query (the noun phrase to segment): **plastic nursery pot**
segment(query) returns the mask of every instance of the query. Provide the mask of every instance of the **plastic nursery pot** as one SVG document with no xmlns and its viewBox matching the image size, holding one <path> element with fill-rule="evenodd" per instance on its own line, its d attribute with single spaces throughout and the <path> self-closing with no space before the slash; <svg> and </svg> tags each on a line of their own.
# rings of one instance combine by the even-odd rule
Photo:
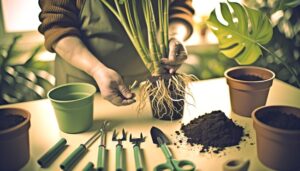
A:
<svg viewBox="0 0 300 171">
<path fill-rule="evenodd" d="M 0 170 L 7 171 L 13 171 L 18 170 L 24 166 L 28 161 L 30 157 L 29 140 L 30 117 L 30 113 L 25 110 L 17 108 L 2 108 L 0 111 L 1 122 L 0 131 Z"/>
<path fill-rule="evenodd" d="M 263 106 L 266 104 L 267 99 L 269 92 L 270 87 L 272 86 L 273 80 L 275 77 L 275 73 L 270 70 L 264 68 L 252 66 L 241 66 L 235 67 L 229 69 L 225 71 L 225 75 L 227 83 L 229 87 L 231 106 L 233 112 L 237 114 L 242 116 L 251 117 L 252 111 L 258 107 Z"/>
<path fill-rule="evenodd" d="M 83 132 L 90 128 L 92 124 L 93 120 L 93 99 L 96 89 L 93 85 L 86 83 L 67 83 L 54 88 L 48 92 L 48 95 L 47 95 L 51 102 L 55 112 L 55 114 L 60 130 L 66 133 L 78 133 Z"/>
<path fill-rule="evenodd" d="M 184 99 L 184 95 L 177 90 L 175 86 L 171 84 L 169 87 L 169 95 L 172 99 L 176 99 L 172 101 L 174 108 L 174 110 L 171 110 L 171 109 L 167 107 L 167 105 L 165 101 L 162 103 L 158 104 L 157 102 L 158 101 L 153 99 L 157 97 L 155 97 L 152 95 L 149 96 L 151 107 L 153 117 L 160 120 L 177 120 L 182 118 L 183 117 L 184 101 L 185 100 L 175 100 L 178 99 Z M 160 76 L 163 77 L 166 87 L 168 87 L 168 83 L 171 76 L 170 74 L 167 74 Z M 157 86 L 157 84 L 155 84 L 155 81 L 159 78 L 157 77 L 153 77 L 153 76 L 148 78 L 151 83 L 153 88 Z"/>
<path fill-rule="evenodd" d="M 267 166 L 273 169 L 283 171 L 295 171 L 300 169 L 300 161 L 299 163 L 300 155 L 300 128 L 294 129 L 286 129 L 281 127 L 274 126 L 274 124 L 282 126 L 291 126 L 291 122 L 293 122 L 293 125 L 299 125 L 300 120 L 293 118 L 289 118 L 289 120 L 281 118 L 284 115 L 294 115 L 300 118 L 300 108 L 291 107 L 287 106 L 263 106 L 253 111 L 252 115 L 254 127 L 256 134 L 257 153 L 260 161 Z M 273 126 L 269 125 L 273 124 Z"/>
</svg>

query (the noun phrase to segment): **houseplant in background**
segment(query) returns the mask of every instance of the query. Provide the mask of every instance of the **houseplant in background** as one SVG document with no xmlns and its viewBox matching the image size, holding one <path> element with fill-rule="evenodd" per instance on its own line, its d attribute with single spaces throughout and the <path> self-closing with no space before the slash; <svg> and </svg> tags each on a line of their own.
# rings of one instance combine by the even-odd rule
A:
<svg viewBox="0 0 300 171">
<path fill-rule="evenodd" d="M 293 67 L 294 66 L 289 64 L 280 56 L 279 56 L 267 47 L 267 43 L 271 41 L 273 34 L 273 29 L 270 21 L 267 15 L 261 12 L 233 2 L 226 3 L 221 3 L 221 14 L 226 23 L 223 23 L 218 19 L 216 14 L 216 10 L 213 10 L 207 22 L 208 25 L 217 37 L 219 41 L 220 50 L 223 54 L 229 58 L 235 59 L 236 62 L 241 65 L 247 65 L 252 64 L 259 59 L 259 57 L 263 55 L 263 51 L 267 53 L 285 67 L 286 71 L 290 74 L 294 81 L 297 86 L 300 87 L 300 79 L 299 75 L 296 71 L 297 69 Z M 292 7 L 299 5 L 299 1 L 292 0 L 281 2 L 280 8 Z M 229 9 L 229 5 L 233 9 L 233 13 Z"/>
<path fill-rule="evenodd" d="M 21 59 L 19 52 L 16 47 L 17 43 L 21 36 L 14 37 L 12 42 L 7 48 L 1 47 L 0 50 L 0 71 L 0 104 L 14 103 L 19 102 L 31 100 L 38 99 L 45 97 L 48 90 L 53 87 L 55 80 L 54 76 L 50 74 L 47 70 L 49 69 L 49 64 L 38 59 L 38 54 L 42 47 L 40 45 L 33 49 L 30 55 L 26 57 L 25 61 Z"/>
<path fill-rule="evenodd" d="M 137 0 L 128 1 L 130 0 L 115 0 L 112 6 L 107 0 L 100 0 L 115 16 L 118 19 L 125 30 L 133 45 L 147 68 L 151 74 L 151 76 L 140 88 L 140 96 L 141 94 L 139 109 L 142 109 L 145 105 L 146 99 L 150 97 L 153 116 L 160 119 L 169 120 L 178 119 L 182 117 L 184 102 L 184 97 L 187 92 L 185 86 L 190 82 L 196 79 L 195 76 L 183 74 L 169 74 L 161 65 L 161 58 L 165 57 L 169 52 L 168 48 L 169 46 L 168 27 L 169 23 L 168 19 L 169 15 L 169 1 L 167 0 L 158 1 L 158 9 L 153 9 L 151 0 L 140 1 L 141 6 L 137 6 Z M 147 36 L 142 35 L 140 19 L 144 19 L 146 22 L 147 32 Z M 138 16 L 137 9 L 142 7 L 143 11 L 143 16 Z M 158 23 L 156 23 L 154 11 L 158 11 Z M 158 35 L 157 34 L 157 29 L 159 30 Z"/>
<path fill-rule="evenodd" d="M 255 10 L 234 2 L 230 2 L 226 3 L 220 3 L 220 9 L 221 15 L 217 17 L 217 13 L 216 9 L 212 11 L 207 22 L 208 25 L 219 40 L 220 52 L 229 58 L 234 59 L 239 65 L 249 65 L 255 62 L 263 55 L 263 51 L 267 53 L 280 62 L 295 80 L 296 84 L 300 87 L 300 78 L 295 68 L 269 49 L 265 46 L 271 41 L 273 34 L 273 30 L 272 25 L 267 15 L 259 11 Z M 266 87 L 261 85 L 264 80 L 257 80 L 247 81 L 235 78 L 231 78 L 228 71 L 225 74 L 230 90 L 231 105 L 235 113 L 245 116 L 250 116 L 251 112 L 257 107 L 264 105 L 268 94 L 268 90 L 272 82 Z M 257 97 L 261 97 L 257 100 L 243 101 L 247 98 L 239 98 L 242 97 L 249 97 L 254 94 Z M 258 69 L 256 74 L 252 68 L 252 76 L 258 76 L 265 77 Z M 273 76 L 269 76 L 267 80 L 271 81 Z M 240 100 L 236 101 L 236 94 Z M 240 108 L 246 109 L 248 110 L 237 110 Z M 261 103 L 255 103 L 261 100 Z M 283 4 L 280 6 L 288 6 Z M 231 7 L 233 11 L 229 11 Z M 247 67 L 244 67 L 245 72 Z M 231 73 L 232 69 L 229 69 Z M 222 21 L 221 16 L 224 20 Z M 248 105 L 244 104 L 248 103 Z"/>
</svg>

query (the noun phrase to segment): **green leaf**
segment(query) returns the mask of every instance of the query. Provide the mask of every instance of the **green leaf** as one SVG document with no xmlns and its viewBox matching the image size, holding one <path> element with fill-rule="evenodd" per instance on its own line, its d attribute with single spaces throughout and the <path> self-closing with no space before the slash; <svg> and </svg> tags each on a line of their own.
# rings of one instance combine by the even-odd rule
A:
<svg viewBox="0 0 300 171">
<path fill-rule="evenodd" d="M 38 53 L 41 49 L 43 46 L 44 45 L 40 45 L 38 46 L 34 49 L 32 53 L 28 59 L 24 64 L 26 66 L 27 66 L 34 62 L 35 59 L 36 61 L 36 57 Z"/>
<path fill-rule="evenodd" d="M 238 64 L 242 65 L 246 65 L 254 63 L 262 54 L 260 46 L 266 44 L 271 40 L 273 32 L 271 24 L 267 16 L 260 12 L 256 10 L 243 6 L 238 3 L 228 2 L 230 4 L 225 3 L 221 3 L 221 13 L 223 17 L 227 23 L 227 25 L 222 24 L 218 19 L 216 13 L 216 9 L 212 11 L 208 20 L 207 19 L 207 23 L 213 32 L 217 37 L 219 41 L 220 52 L 224 54 L 226 57 L 231 58 L 236 60 Z M 229 9 L 229 5 L 230 5 L 233 10 L 232 14 Z"/>
</svg>

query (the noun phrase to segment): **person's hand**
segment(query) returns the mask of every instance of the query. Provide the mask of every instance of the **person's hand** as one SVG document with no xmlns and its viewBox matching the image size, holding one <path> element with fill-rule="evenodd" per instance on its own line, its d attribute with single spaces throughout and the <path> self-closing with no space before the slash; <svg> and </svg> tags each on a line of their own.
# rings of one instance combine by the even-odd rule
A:
<svg viewBox="0 0 300 171">
<path fill-rule="evenodd" d="M 107 68 L 99 68 L 93 73 L 93 77 L 96 81 L 100 89 L 101 94 L 104 98 L 105 99 L 109 101 L 116 106 L 129 105 L 135 102 L 136 100 L 134 99 L 135 95 L 127 88 L 123 81 L 123 80 L 119 74 L 115 71 L 111 69 Z"/>
<path fill-rule="evenodd" d="M 176 39 L 175 38 L 171 38 L 169 42 L 169 51 L 168 58 L 163 58 L 161 59 L 161 63 L 162 63 L 164 68 L 168 70 L 170 74 L 172 74 L 176 72 L 176 71 L 183 63 L 187 58 L 187 53 L 186 49 L 182 43 Z"/>
</svg>

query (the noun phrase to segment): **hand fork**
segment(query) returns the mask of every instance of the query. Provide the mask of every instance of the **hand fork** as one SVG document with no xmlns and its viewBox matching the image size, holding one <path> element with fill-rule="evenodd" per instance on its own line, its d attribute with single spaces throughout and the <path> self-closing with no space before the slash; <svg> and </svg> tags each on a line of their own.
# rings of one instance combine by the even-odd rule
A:
<svg viewBox="0 0 300 171">
<path fill-rule="evenodd" d="M 140 144 L 145 141 L 146 136 L 145 138 L 142 133 L 141 133 L 139 138 L 132 138 L 132 134 L 130 134 L 130 142 L 134 143 L 133 144 L 134 155 L 136 168 L 136 171 L 141 171 L 145 170 L 143 168 L 141 157 L 140 148 Z"/>
<path fill-rule="evenodd" d="M 126 141 L 126 133 L 124 129 L 122 129 L 122 136 L 121 138 L 117 138 L 117 133 L 115 129 L 113 133 L 112 141 L 116 141 L 119 143 L 116 146 L 116 171 L 122 171 L 123 169 L 123 157 L 122 159 L 123 153 L 122 155 L 123 150 L 122 141 Z"/>
</svg>

